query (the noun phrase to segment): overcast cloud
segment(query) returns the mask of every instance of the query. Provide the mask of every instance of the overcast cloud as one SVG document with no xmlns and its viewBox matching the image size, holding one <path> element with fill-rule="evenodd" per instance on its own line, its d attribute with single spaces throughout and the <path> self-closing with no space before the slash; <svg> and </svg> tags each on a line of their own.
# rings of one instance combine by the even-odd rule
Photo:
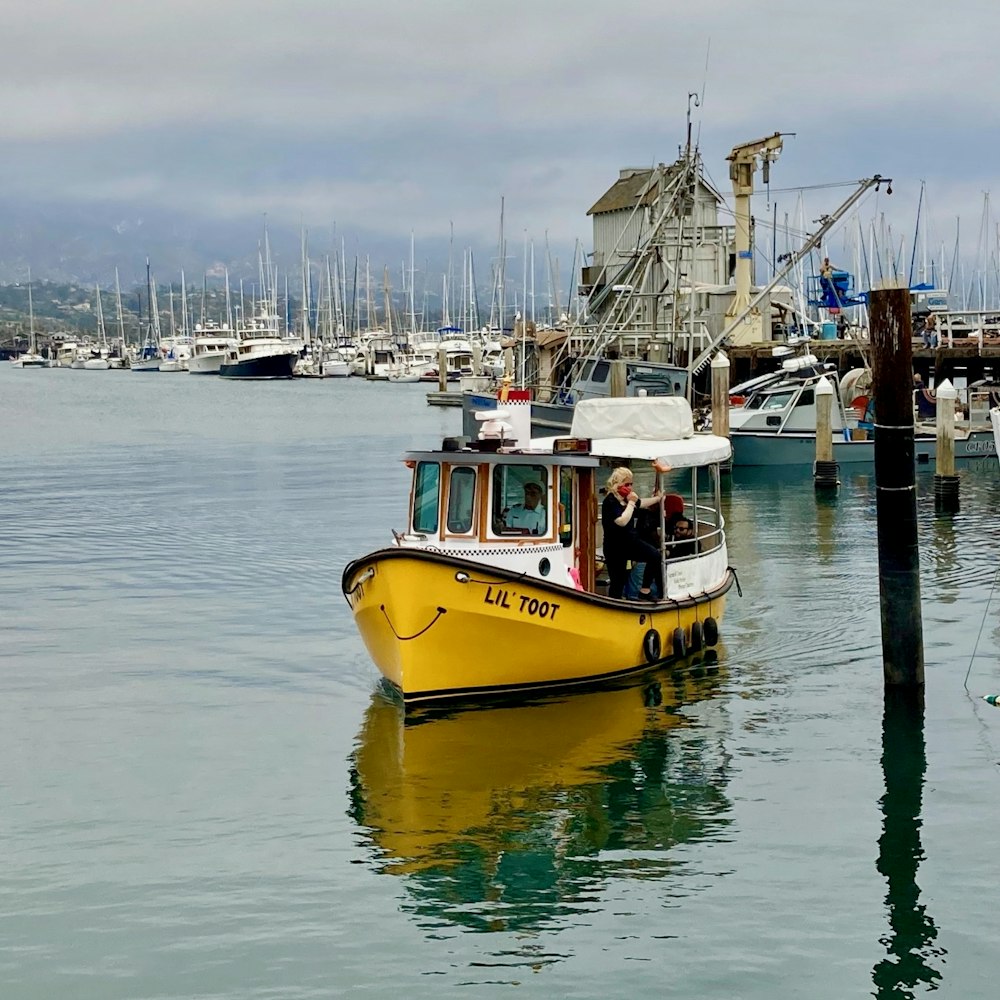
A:
<svg viewBox="0 0 1000 1000">
<path fill-rule="evenodd" d="M 784 190 L 880 174 L 894 177 L 894 196 L 865 202 L 866 218 L 884 211 L 898 234 L 912 235 L 921 179 L 927 183 L 929 245 L 952 244 L 959 215 L 973 251 L 997 156 L 1000 81 L 994 68 L 1000 4 L 960 0 L 946 7 L 880 0 L 835 3 L 629 0 L 599 6 L 575 0 L 464 2 L 193 0 L 118 3 L 77 0 L 2 1 L 4 115 L 0 191 L 29 203 L 123 204 L 221 219 L 255 217 L 399 239 L 399 244 L 447 236 L 453 223 L 456 241 L 486 245 L 495 240 L 503 196 L 509 240 L 549 238 L 568 255 L 577 237 L 590 249 L 589 207 L 624 167 L 671 161 L 683 140 L 688 92 L 705 93 L 693 119 L 708 171 L 728 196 L 725 156 L 732 145 L 777 131 L 791 133 L 771 178 L 780 213 L 795 212 L 798 194 Z M 841 202 L 849 188 L 806 191 L 806 222 Z M 773 211 L 762 196 L 754 206 L 760 217 Z"/>
</svg>

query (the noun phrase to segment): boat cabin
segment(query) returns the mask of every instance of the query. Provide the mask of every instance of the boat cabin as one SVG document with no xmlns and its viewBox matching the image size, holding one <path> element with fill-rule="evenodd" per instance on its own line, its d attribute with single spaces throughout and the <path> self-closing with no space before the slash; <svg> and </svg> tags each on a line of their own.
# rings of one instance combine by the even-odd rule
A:
<svg viewBox="0 0 1000 1000">
<path fill-rule="evenodd" d="M 497 424 L 510 430 L 505 409 L 482 413 L 483 436 L 474 443 L 465 438 L 447 438 L 441 450 L 408 453 L 405 459 L 413 474 L 406 532 L 393 534 L 398 547 L 424 549 L 477 562 L 596 594 L 605 593 L 600 507 L 612 468 L 628 464 L 640 496 L 668 495 L 670 499 L 643 512 L 660 521 L 667 599 L 700 592 L 725 575 L 727 564 L 718 465 L 730 457 L 727 440 L 693 432 L 689 405 L 683 398 L 615 399 L 579 403 L 573 429 L 617 432 L 622 435 L 598 439 L 585 434 L 533 441 L 525 446 L 515 438 L 494 437 Z M 676 555 L 662 529 L 671 512 L 683 515 L 694 523 L 698 554 Z M 643 421 L 653 407 L 660 419 Z M 680 439 L 667 438 L 681 427 Z"/>
<path fill-rule="evenodd" d="M 730 429 L 734 432 L 774 433 L 816 433 L 816 387 L 821 377 L 827 377 L 834 390 L 830 429 L 838 433 L 851 423 L 840 396 L 836 371 L 828 372 L 809 368 L 748 392 L 742 406 L 734 406 L 730 412 Z"/>
</svg>

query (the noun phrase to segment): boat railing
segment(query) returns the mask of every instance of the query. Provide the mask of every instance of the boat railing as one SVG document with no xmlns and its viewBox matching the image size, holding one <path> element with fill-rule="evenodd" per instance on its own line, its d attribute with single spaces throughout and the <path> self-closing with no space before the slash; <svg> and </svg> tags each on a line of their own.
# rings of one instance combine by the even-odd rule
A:
<svg viewBox="0 0 1000 1000">
<path fill-rule="evenodd" d="M 694 515 L 689 518 L 695 524 L 695 537 L 699 543 L 699 550 L 697 554 L 703 554 L 719 548 L 724 542 L 724 519 L 721 513 L 709 505 L 696 505 Z M 668 560 L 685 557 L 672 557 L 671 552 L 675 546 L 688 544 L 688 539 L 676 541 L 664 541 L 664 549 Z"/>
</svg>

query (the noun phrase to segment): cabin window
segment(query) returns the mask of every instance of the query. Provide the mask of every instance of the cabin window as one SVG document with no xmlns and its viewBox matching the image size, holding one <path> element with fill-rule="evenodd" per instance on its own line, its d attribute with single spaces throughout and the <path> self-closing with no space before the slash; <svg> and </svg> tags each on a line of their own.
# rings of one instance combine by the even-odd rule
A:
<svg viewBox="0 0 1000 1000">
<path fill-rule="evenodd" d="M 446 523 L 448 532 L 462 534 L 472 531 L 475 493 L 476 469 L 464 467 L 452 468 L 449 483 L 448 503 Z"/>
<path fill-rule="evenodd" d="M 572 527 L 573 523 L 573 486 L 574 478 L 572 469 L 563 467 L 560 471 L 559 484 L 559 507 L 558 514 L 559 518 L 558 531 L 561 544 L 565 547 L 572 545 L 573 535 Z"/>
<path fill-rule="evenodd" d="M 602 383 L 607 381 L 610 373 L 610 363 L 606 361 L 600 361 L 595 364 L 591 377 L 591 381 Z"/>
<path fill-rule="evenodd" d="M 414 481 L 413 516 L 413 530 L 416 533 L 432 534 L 438 531 L 438 518 L 440 483 L 440 467 L 437 463 L 421 462 L 416 469 Z"/>
<path fill-rule="evenodd" d="M 513 535 L 548 535 L 550 493 L 547 467 L 522 465 L 496 465 L 493 470 L 492 507 L 491 514 L 494 534 Z"/>
<path fill-rule="evenodd" d="M 814 404 L 814 391 L 811 387 L 807 389 L 803 389 L 798 400 L 797 400 L 794 407 L 811 406 Z"/>
</svg>

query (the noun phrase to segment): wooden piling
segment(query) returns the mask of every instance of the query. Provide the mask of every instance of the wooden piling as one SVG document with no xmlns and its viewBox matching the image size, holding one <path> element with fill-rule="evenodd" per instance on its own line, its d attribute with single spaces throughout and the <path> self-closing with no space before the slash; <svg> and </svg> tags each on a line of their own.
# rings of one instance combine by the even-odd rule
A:
<svg viewBox="0 0 1000 1000">
<path fill-rule="evenodd" d="M 623 359 L 613 359 L 610 364 L 610 395 L 613 397 L 625 397 L 627 390 L 627 374 L 626 361 Z"/>
<path fill-rule="evenodd" d="M 711 362 L 711 387 L 712 435 L 729 438 L 729 415 L 730 363 L 728 357 L 723 351 L 718 351 Z"/>
<path fill-rule="evenodd" d="M 959 505 L 959 480 L 955 470 L 955 405 L 958 394 L 950 381 L 946 379 L 936 388 L 936 472 L 934 481 L 936 510 L 957 512 Z"/>
<path fill-rule="evenodd" d="M 825 489 L 834 488 L 839 485 L 837 464 L 833 457 L 833 438 L 831 416 L 834 389 L 824 375 L 818 380 L 815 391 L 816 421 L 814 479 L 815 489 Z"/>
<path fill-rule="evenodd" d="M 438 351 L 439 392 L 447 392 L 447 351 L 444 347 L 440 347 Z"/>
<path fill-rule="evenodd" d="M 909 295 L 907 288 L 883 288 L 870 292 L 870 331 L 875 410 L 874 450 L 881 621 L 884 681 L 886 688 L 924 686 L 924 661 L 920 604 L 919 555 L 917 535 L 912 388 L 912 334 Z"/>
</svg>

